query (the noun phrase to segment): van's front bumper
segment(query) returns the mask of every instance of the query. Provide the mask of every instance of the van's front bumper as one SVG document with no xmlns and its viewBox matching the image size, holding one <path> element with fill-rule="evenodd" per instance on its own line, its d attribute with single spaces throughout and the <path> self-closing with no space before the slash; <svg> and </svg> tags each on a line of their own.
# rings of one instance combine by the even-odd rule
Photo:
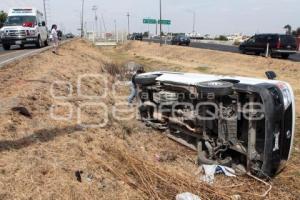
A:
<svg viewBox="0 0 300 200">
<path fill-rule="evenodd" d="M 32 44 L 36 44 L 38 42 L 38 38 L 36 37 L 22 37 L 24 38 L 18 37 L 3 37 L 2 39 L 1 37 L 2 44 L 5 45 L 19 45 Z"/>
</svg>

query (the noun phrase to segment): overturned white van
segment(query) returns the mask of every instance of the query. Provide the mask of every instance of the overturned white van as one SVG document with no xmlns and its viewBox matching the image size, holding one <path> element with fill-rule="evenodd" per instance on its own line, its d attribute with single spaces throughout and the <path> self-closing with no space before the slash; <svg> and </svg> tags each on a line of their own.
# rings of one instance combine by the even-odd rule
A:
<svg viewBox="0 0 300 200">
<path fill-rule="evenodd" d="M 271 177 L 277 174 L 283 168 L 290 157 L 293 143 L 295 123 L 295 108 L 294 95 L 292 89 L 288 83 L 275 80 L 268 80 L 242 77 L 220 76 L 216 75 L 166 72 L 153 72 L 139 75 L 134 79 L 139 87 L 138 95 L 140 102 L 139 110 L 142 120 L 153 127 L 165 130 L 168 136 L 177 141 L 197 151 L 199 164 L 218 164 L 233 167 L 237 166 L 259 177 Z M 274 77 L 275 73 L 266 74 Z"/>
</svg>

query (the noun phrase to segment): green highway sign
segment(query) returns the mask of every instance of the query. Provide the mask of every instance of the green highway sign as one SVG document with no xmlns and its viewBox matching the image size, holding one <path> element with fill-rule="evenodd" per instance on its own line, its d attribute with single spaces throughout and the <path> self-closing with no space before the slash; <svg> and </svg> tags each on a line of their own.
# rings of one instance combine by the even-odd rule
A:
<svg viewBox="0 0 300 200">
<path fill-rule="evenodd" d="M 171 25 L 171 20 L 160 20 L 162 21 L 158 20 L 158 24 L 167 25 Z"/>
<path fill-rule="evenodd" d="M 157 20 L 155 19 L 143 19 L 143 23 L 146 24 L 157 24 Z"/>
</svg>

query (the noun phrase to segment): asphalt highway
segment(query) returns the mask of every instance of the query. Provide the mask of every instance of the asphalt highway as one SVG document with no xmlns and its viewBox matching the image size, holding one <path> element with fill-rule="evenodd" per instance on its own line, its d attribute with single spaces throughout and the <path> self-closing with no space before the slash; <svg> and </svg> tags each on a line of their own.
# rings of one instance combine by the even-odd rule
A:
<svg viewBox="0 0 300 200">
<path fill-rule="evenodd" d="M 21 49 L 17 46 L 12 46 L 11 50 L 5 51 L 0 44 L 0 66 L 1 66 L 10 62 L 16 59 L 24 57 L 33 53 L 37 52 L 41 50 L 31 46 L 28 46 L 23 49 Z"/>
<path fill-rule="evenodd" d="M 3 49 L 1 43 L 0 45 L 0 68 L 6 64 L 7 64 L 16 60 L 22 59 L 23 58 L 27 56 L 33 55 L 37 53 L 42 52 L 51 48 L 51 46 L 40 48 L 40 49 L 35 47 L 34 45 L 26 45 L 25 48 L 21 49 L 20 47 L 16 45 L 11 47 L 11 49 L 7 51 L 6 51 Z M 65 40 L 60 43 L 61 45 L 69 41 L 72 41 L 72 39 L 68 40 Z"/>
<path fill-rule="evenodd" d="M 211 43 L 195 42 L 191 42 L 190 46 L 188 47 L 193 48 L 199 48 L 204 49 L 221 51 L 226 52 L 236 53 L 240 53 L 239 50 L 237 46 L 229 45 L 217 44 Z M 289 59 L 289 60 L 297 62 L 300 62 L 300 52 L 297 52 L 299 53 L 290 56 Z M 159 40 L 157 39 L 151 39 L 150 41 L 155 43 L 159 43 Z M 166 43 L 169 45 L 171 45 L 170 41 L 167 41 Z M 149 41 L 147 39 L 143 41 Z M 165 44 L 165 40 L 164 43 Z M 280 59 L 279 57 L 278 59 Z"/>
</svg>

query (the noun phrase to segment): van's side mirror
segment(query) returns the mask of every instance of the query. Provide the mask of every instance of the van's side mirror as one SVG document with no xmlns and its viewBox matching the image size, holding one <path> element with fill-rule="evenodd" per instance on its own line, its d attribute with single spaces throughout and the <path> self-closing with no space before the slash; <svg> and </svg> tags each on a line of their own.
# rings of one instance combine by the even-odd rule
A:
<svg viewBox="0 0 300 200">
<path fill-rule="evenodd" d="M 46 26 L 46 25 L 45 21 L 42 21 L 42 26 Z"/>
<path fill-rule="evenodd" d="M 267 77 L 269 80 L 273 80 L 277 78 L 277 76 L 275 72 L 273 71 L 268 71 L 265 73 Z"/>
</svg>

